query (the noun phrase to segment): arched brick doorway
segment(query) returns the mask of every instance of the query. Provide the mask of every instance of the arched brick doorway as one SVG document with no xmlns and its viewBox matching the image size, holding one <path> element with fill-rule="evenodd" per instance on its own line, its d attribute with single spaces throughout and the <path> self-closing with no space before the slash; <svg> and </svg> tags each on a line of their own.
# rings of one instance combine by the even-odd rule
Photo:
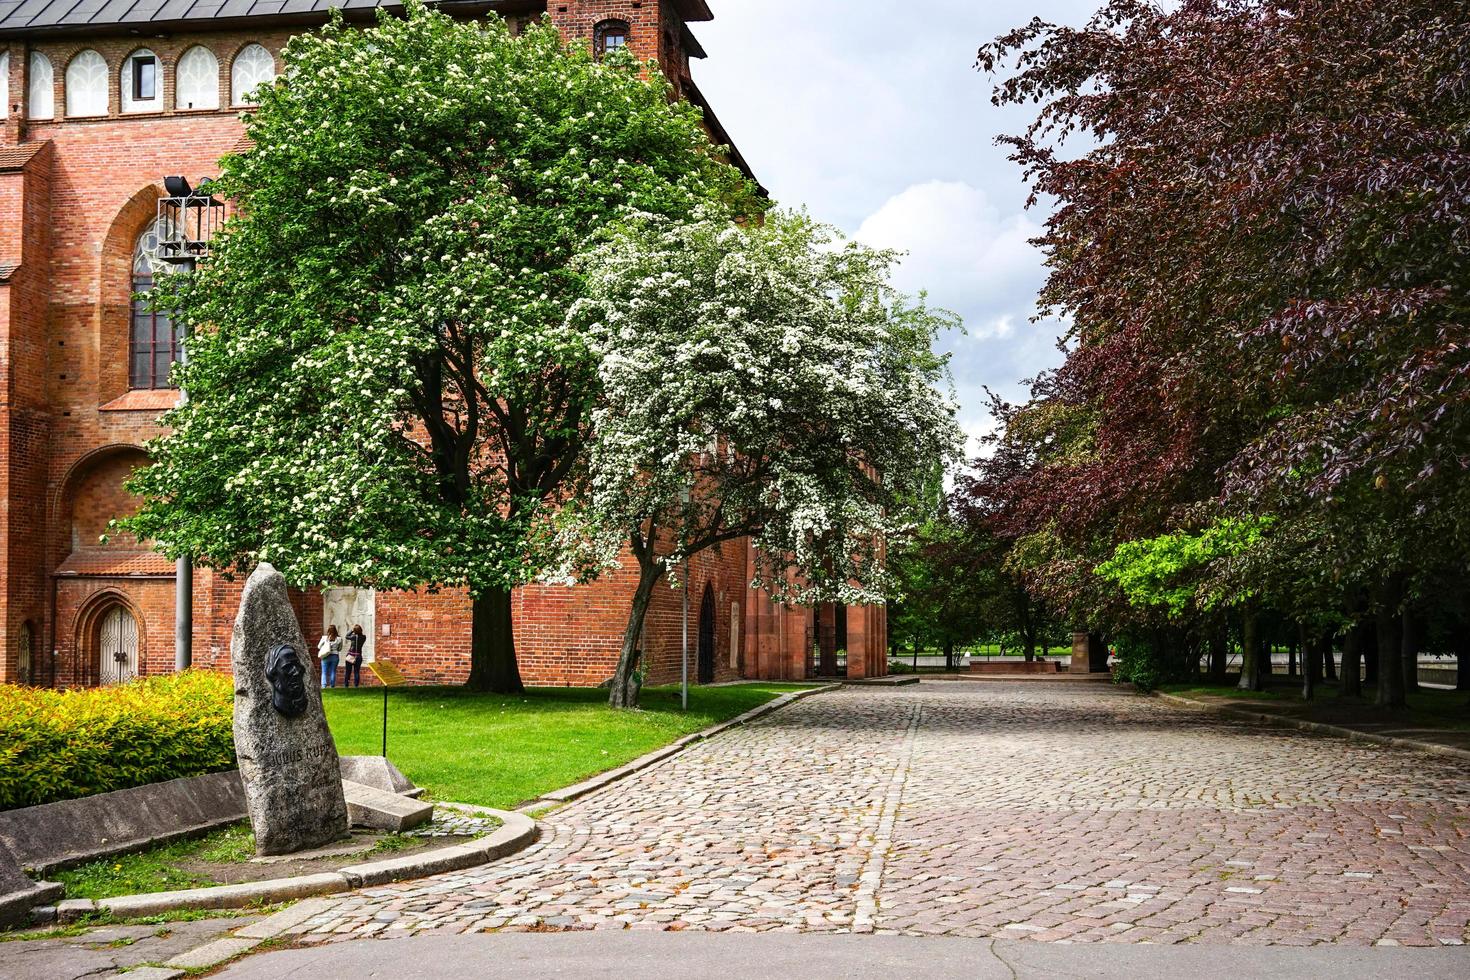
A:
<svg viewBox="0 0 1470 980">
<path fill-rule="evenodd" d="M 138 624 L 131 611 L 121 603 L 113 603 L 100 611 L 95 628 L 95 640 L 89 660 L 96 664 L 98 683 L 105 685 L 124 683 L 139 676 L 139 635 Z"/>
</svg>

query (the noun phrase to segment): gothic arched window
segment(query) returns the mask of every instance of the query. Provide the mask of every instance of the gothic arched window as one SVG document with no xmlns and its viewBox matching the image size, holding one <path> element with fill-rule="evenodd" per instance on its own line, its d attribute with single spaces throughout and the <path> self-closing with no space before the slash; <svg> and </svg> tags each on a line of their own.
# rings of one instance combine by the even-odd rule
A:
<svg viewBox="0 0 1470 980">
<path fill-rule="evenodd" d="M 631 31 L 630 26 L 626 21 L 618 20 L 604 20 L 594 28 L 594 52 L 599 59 L 609 52 L 619 50 L 625 50 L 628 45 Z"/>
<path fill-rule="evenodd" d="M 7 118 L 9 113 L 9 50 L 0 51 L 0 119 Z"/>
<path fill-rule="evenodd" d="M 219 105 L 219 67 L 217 58 L 211 50 L 202 46 L 196 46 L 189 49 L 180 59 L 175 70 L 176 84 L 175 106 L 179 109 L 217 109 Z"/>
<path fill-rule="evenodd" d="M 157 263 L 157 252 L 160 239 L 168 236 L 168 227 L 156 221 L 138 238 L 133 257 L 131 283 L 133 293 L 129 350 L 129 376 L 131 389 L 157 389 L 173 387 L 169 382 L 169 372 L 181 351 L 181 337 L 166 311 L 153 311 L 146 295 L 152 290 Z"/>
<path fill-rule="evenodd" d="M 235 57 L 231 70 L 231 97 L 233 105 L 255 105 L 255 101 L 251 96 L 258 87 L 274 80 L 276 75 L 274 59 L 264 47 L 257 43 L 251 43 L 243 48 Z"/>
<path fill-rule="evenodd" d="M 54 71 L 51 61 L 39 51 L 32 51 L 29 60 L 28 119 L 53 119 L 55 114 L 54 93 Z"/>
<path fill-rule="evenodd" d="M 108 69 L 105 61 L 98 52 L 88 49 L 77 54 L 68 65 L 65 74 L 65 104 L 67 116 L 95 116 L 106 115 L 108 110 Z"/>
</svg>

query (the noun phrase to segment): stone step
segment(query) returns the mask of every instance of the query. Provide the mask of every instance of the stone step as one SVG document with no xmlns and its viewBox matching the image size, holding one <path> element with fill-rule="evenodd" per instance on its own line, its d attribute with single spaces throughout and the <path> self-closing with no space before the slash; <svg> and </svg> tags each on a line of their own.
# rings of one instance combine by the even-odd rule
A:
<svg viewBox="0 0 1470 980">
<path fill-rule="evenodd" d="M 429 821 L 433 813 L 433 805 L 363 784 L 343 779 L 342 784 L 350 821 L 353 825 L 394 832 L 411 829 Z"/>
</svg>

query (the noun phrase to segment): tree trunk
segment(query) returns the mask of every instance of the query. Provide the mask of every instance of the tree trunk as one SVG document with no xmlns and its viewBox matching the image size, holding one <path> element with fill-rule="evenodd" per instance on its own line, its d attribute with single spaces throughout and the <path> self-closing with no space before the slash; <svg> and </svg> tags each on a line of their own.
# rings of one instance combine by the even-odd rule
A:
<svg viewBox="0 0 1470 980">
<path fill-rule="evenodd" d="M 1411 610 L 1406 610 L 1402 617 L 1402 632 L 1401 663 L 1405 693 L 1419 691 L 1418 668 L 1418 660 L 1419 648 L 1417 623 Z"/>
<path fill-rule="evenodd" d="M 943 647 L 945 660 L 945 666 L 947 671 L 954 671 L 956 668 L 954 654 L 954 641 L 946 640 Z"/>
<path fill-rule="evenodd" d="M 1259 691 L 1264 689 L 1264 681 L 1261 662 L 1262 656 L 1258 616 L 1253 612 L 1248 612 L 1244 618 L 1242 633 L 1242 669 L 1238 689 L 1248 691 Z"/>
<path fill-rule="evenodd" d="M 1397 708 L 1405 706 L 1406 702 L 1403 684 L 1402 655 L 1402 623 L 1390 606 L 1384 605 L 1378 611 L 1376 620 L 1378 643 L 1378 678 L 1376 703 L 1383 707 Z"/>
<path fill-rule="evenodd" d="M 1211 632 L 1210 643 L 1210 662 L 1209 671 L 1211 679 L 1217 683 L 1223 683 L 1226 675 L 1228 659 L 1228 629 L 1224 624 Z"/>
<path fill-rule="evenodd" d="M 1018 606 L 1020 611 L 1022 640 L 1024 647 L 1024 658 L 1027 663 L 1033 662 L 1035 658 L 1035 641 L 1029 596 L 1023 589 L 1020 593 Z"/>
<path fill-rule="evenodd" d="M 1354 623 L 1344 635 L 1340 696 L 1344 698 L 1358 698 L 1361 694 L 1361 663 L 1366 629 L 1362 623 Z"/>
<path fill-rule="evenodd" d="M 1337 681 L 1337 675 L 1334 648 L 1334 637 L 1332 633 L 1326 633 L 1321 637 L 1322 647 L 1322 660 L 1323 680 L 1328 681 Z"/>
<path fill-rule="evenodd" d="M 1363 627 L 1362 643 L 1364 662 L 1364 672 L 1363 683 L 1376 690 L 1379 672 L 1378 641 L 1378 635 L 1375 622 L 1364 622 Z"/>
<path fill-rule="evenodd" d="M 1457 622 L 1454 629 L 1453 640 L 1457 669 L 1456 691 L 1470 691 L 1470 622 L 1462 620 Z"/>
<path fill-rule="evenodd" d="M 1293 678 L 1297 675 L 1298 653 L 1298 648 L 1302 649 L 1304 656 L 1305 652 L 1304 640 L 1294 639 L 1288 642 L 1288 669 L 1287 674 L 1289 678 Z"/>
<path fill-rule="evenodd" d="M 507 589 L 492 589 L 472 598 L 471 668 L 466 687 L 471 691 L 507 694 L 523 693 L 525 689 L 520 676 L 515 652 L 512 617 L 512 592 Z"/>
<path fill-rule="evenodd" d="M 663 566 L 650 555 L 639 555 L 639 581 L 633 597 L 618 662 L 609 693 L 609 705 L 614 708 L 628 709 L 637 708 L 640 687 L 635 681 L 641 655 L 638 645 L 654 589 L 663 574 Z"/>
<path fill-rule="evenodd" d="M 1302 625 L 1299 629 L 1299 644 L 1304 656 L 1302 675 L 1302 696 L 1305 701 L 1314 701 L 1320 666 L 1320 643 L 1309 635 L 1306 627 Z"/>
</svg>

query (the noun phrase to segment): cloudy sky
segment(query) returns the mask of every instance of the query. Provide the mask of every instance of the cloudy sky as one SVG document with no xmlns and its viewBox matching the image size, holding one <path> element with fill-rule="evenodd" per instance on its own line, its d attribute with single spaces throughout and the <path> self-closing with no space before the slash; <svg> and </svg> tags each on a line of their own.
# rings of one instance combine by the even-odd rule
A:
<svg viewBox="0 0 1470 980">
<path fill-rule="evenodd" d="M 814 215 L 873 245 L 909 251 L 899 282 L 907 290 L 927 289 L 933 302 L 961 314 L 969 334 L 947 338 L 965 427 L 974 436 L 987 428 L 983 385 L 1015 398 L 1024 390 L 1021 381 L 1058 362 L 1056 323 L 1032 323 L 1035 294 L 1045 275 L 1039 253 L 1028 244 L 1045 215 L 1024 210 L 1026 187 L 994 136 L 1020 131 L 1029 118 L 1024 111 L 996 109 L 989 101 L 991 81 L 971 67 L 979 44 L 1034 17 L 1080 25 L 1101 0 L 711 0 L 717 20 L 694 28 L 711 57 L 695 66 L 695 78 L 761 180 L 781 204 L 807 206 Z"/>
</svg>

